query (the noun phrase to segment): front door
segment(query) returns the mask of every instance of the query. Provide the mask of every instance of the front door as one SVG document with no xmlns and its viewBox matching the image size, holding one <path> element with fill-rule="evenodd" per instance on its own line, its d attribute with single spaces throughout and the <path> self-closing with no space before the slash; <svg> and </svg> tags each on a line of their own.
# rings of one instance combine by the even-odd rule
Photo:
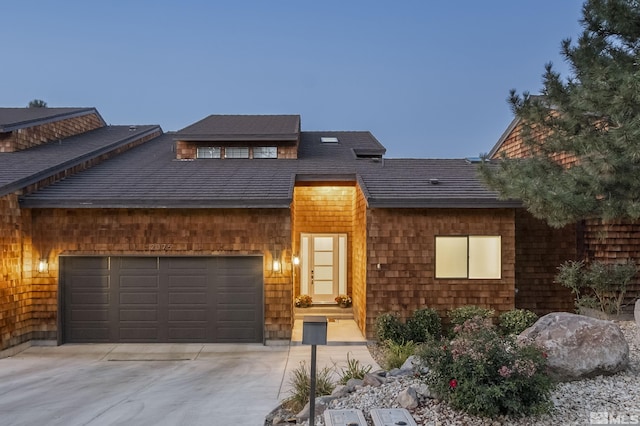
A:
<svg viewBox="0 0 640 426">
<path fill-rule="evenodd" d="M 335 297 L 339 294 L 346 294 L 346 274 L 347 270 L 346 259 L 347 238 L 345 234 L 301 234 L 301 294 L 309 294 L 312 298 L 314 304 L 335 303 Z"/>
</svg>

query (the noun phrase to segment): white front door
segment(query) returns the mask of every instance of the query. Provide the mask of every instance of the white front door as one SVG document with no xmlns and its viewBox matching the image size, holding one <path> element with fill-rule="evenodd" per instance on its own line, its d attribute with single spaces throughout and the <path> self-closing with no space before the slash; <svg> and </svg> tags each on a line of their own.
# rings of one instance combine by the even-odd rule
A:
<svg viewBox="0 0 640 426">
<path fill-rule="evenodd" d="M 347 245 L 346 234 L 301 234 L 301 294 L 309 294 L 312 298 L 314 304 L 335 303 L 335 297 L 339 294 L 346 294 L 346 251 Z"/>
</svg>

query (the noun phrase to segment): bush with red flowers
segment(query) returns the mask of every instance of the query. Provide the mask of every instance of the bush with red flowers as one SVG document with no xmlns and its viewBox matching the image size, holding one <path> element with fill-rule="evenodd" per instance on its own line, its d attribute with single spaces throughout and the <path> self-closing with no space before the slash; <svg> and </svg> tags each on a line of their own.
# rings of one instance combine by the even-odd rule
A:
<svg viewBox="0 0 640 426">
<path fill-rule="evenodd" d="M 546 371 L 546 358 L 541 349 L 531 343 L 517 342 L 514 336 L 503 336 L 495 329 L 490 320 L 477 317 L 469 320 L 455 327 L 453 338 L 449 340 L 435 340 L 424 345 L 418 354 L 429 370 L 425 378 L 430 388 L 436 395 L 450 403 L 452 407 L 477 415 L 492 416 L 501 414 L 514 415 L 527 415 L 547 412 L 552 407 L 550 395 L 554 385 Z"/>
</svg>

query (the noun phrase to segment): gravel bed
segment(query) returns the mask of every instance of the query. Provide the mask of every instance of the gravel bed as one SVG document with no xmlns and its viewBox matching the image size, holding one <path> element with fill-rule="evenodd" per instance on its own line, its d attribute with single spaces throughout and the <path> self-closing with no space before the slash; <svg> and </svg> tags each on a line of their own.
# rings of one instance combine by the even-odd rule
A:
<svg viewBox="0 0 640 426">
<path fill-rule="evenodd" d="M 607 417 L 599 418 L 597 413 L 608 412 L 609 421 L 627 424 L 640 422 L 640 337 L 637 325 L 632 321 L 618 322 L 630 346 L 630 365 L 628 369 L 615 375 L 558 384 L 552 395 L 554 409 L 551 413 L 542 416 L 525 418 L 499 417 L 491 419 L 469 415 L 452 409 L 444 402 L 421 397 L 419 407 L 410 411 L 418 425 L 561 425 L 583 425 L 597 422 L 606 423 Z M 419 387 L 422 383 L 419 378 L 411 376 L 389 378 L 389 382 L 379 387 L 363 387 L 345 397 L 332 401 L 328 407 L 334 409 L 358 409 L 362 410 L 369 425 L 373 425 L 368 413 L 371 408 L 401 408 L 395 401 L 398 393 L 410 386 Z M 369 347 L 375 360 L 380 360 L 379 348 Z M 315 425 L 323 425 L 323 419 L 317 416 Z"/>
</svg>

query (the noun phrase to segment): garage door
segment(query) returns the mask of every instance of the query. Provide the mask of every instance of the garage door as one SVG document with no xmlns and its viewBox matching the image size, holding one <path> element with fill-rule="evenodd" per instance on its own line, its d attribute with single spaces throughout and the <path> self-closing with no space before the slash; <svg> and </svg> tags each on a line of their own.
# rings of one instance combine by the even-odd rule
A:
<svg viewBox="0 0 640 426">
<path fill-rule="evenodd" d="M 63 342 L 75 343 L 210 342 L 232 342 L 236 343 L 263 342 L 263 292 L 262 257 L 240 257 L 62 257 L 60 279 L 63 316 Z"/>
</svg>

